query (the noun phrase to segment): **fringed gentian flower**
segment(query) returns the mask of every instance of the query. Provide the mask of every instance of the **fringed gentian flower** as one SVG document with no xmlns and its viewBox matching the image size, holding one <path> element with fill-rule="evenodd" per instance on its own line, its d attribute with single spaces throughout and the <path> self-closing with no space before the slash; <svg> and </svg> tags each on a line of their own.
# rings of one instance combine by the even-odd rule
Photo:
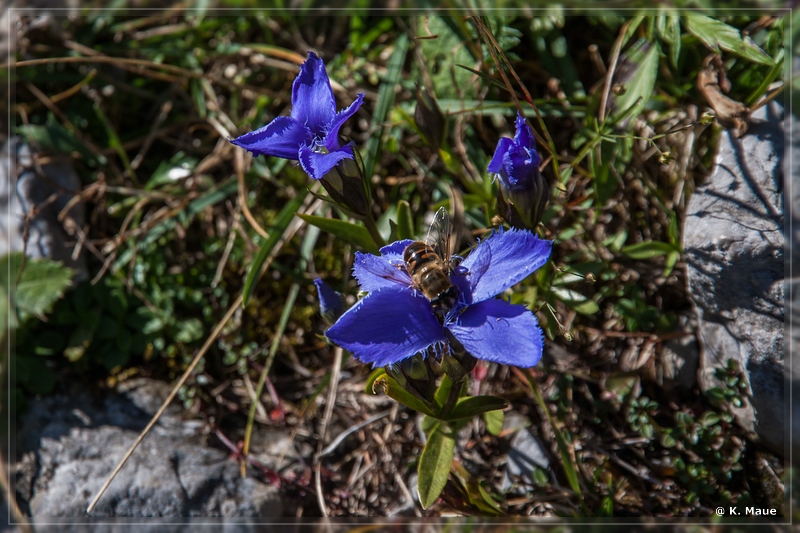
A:
<svg viewBox="0 0 800 533">
<path fill-rule="evenodd" d="M 454 339 L 469 354 L 478 359 L 521 367 L 533 367 L 541 359 L 543 345 L 543 334 L 533 313 L 522 305 L 514 305 L 495 297 L 540 268 L 549 258 L 553 241 L 541 240 L 530 231 L 514 229 L 494 234 L 479 244 L 451 275 L 451 281 L 461 290 L 456 311 L 448 314 L 442 324 L 434 313 L 429 300 L 413 286 L 412 280 L 402 267 L 404 250 L 413 240 L 398 241 L 382 248 L 380 256 L 357 253 L 353 270 L 362 290 L 370 293 L 343 315 L 325 334 L 329 339 L 353 353 L 358 359 L 375 367 L 390 365 L 430 349 L 439 354 Z"/>
<path fill-rule="evenodd" d="M 266 155 L 299 161 L 304 171 L 312 178 L 318 180 L 324 176 L 343 159 L 354 159 L 352 143 L 342 145 L 339 139 L 339 129 L 361 106 L 364 94 L 359 94 L 355 101 L 346 109 L 337 114 L 334 96 L 323 61 L 313 52 L 309 52 L 308 59 L 301 65 L 300 72 L 292 85 L 292 108 L 290 117 L 277 117 L 268 125 L 229 141 L 251 152 L 255 155 Z"/>
<path fill-rule="evenodd" d="M 540 157 L 537 151 L 533 132 L 519 113 L 516 120 L 516 133 L 514 139 L 500 138 L 492 159 L 487 168 L 487 172 L 497 174 L 500 181 L 500 192 L 499 203 L 502 217 L 513 226 L 535 229 L 540 220 L 549 198 L 549 187 L 539 171 Z"/>
</svg>

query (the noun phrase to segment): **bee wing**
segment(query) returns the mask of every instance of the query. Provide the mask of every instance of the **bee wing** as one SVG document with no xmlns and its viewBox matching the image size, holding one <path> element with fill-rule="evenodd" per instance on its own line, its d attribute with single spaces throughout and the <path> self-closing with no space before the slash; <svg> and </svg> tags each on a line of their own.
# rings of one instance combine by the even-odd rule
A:
<svg viewBox="0 0 800 533">
<path fill-rule="evenodd" d="M 450 239 L 452 230 L 449 216 L 447 211 L 444 207 L 440 207 L 436 213 L 430 227 L 425 241 L 442 260 L 444 265 L 449 265 L 450 255 Z"/>
</svg>

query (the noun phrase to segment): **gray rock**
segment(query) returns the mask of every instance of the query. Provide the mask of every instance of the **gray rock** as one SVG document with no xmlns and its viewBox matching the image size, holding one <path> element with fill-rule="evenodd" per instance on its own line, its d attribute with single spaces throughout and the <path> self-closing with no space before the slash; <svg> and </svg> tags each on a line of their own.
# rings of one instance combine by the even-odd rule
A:
<svg viewBox="0 0 800 533">
<path fill-rule="evenodd" d="M 512 412 L 507 414 L 504 424 L 506 429 L 520 428 L 512 437 L 501 490 L 507 491 L 518 484 L 518 480 L 522 479 L 528 484 L 533 484 L 533 471 L 537 466 L 547 472 L 549 468 L 549 460 L 544 446 L 539 438 L 531 432 L 529 428 L 520 426 L 528 422 L 520 415 Z"/>
<path fill-rule="evenodd" d="M 725 367 L 729 358 L 736 360 L 747 375 L 752 402 L 734 411 L 737 421 L 746 429 L 755 431 L 773 451 L 784 455 L 784 265 L 783 166 L 784 150 L 783 109 L 774 102 L 756 112 L 746 134 L 738 140 L 726 131 L 721 136 L 717 165 L 712 174 L 691 198 L 687 211 L 684 248 L 688 263 L 689 291 L 697 311 L 702 348 L 698 380 L 703 391 L 722 384 L 714 377 L 715 369 Z"/>
<path fill-rule="evenodd" d="M 142 379 L 126 382 L 119 392 L 94 401 L 87 395 L 54 396 L 35 401 L 24 416 L 17 438 L 17 493 L 23 510 L 35 517 L 84 517 L 87 506 L 148 421 L 169 390 L 167 384 Z M 116 477 L 89 516 L 170 517 L 212 516 L 219 517 L 280 517 L 283 509 L 277 488 L 250 477 L 241 478 L 238 464 L 226 452 L 208 446 L 197 422 L 182 421 L 180 407 L 172 406 L 143 441 Z"/>
<path fill-rule="evenodd" d="M 787 286 L 789 293 L 789 300 L 788 304 L 791 318 L 788 352 L 794 355 L 791 359 L 791 383 L 793 404 L 791 426 L 792 457 L 796 466 L 800 465 L 800 358 L 797 353 L 800 348 L 800 165 L 800 120 L 795 116 L 791 116 L 792 141 L 787 159 L 784 161 L 785 197 L 790 200 L 787 212 L 791 218 L 791 232 L 786 232 L 791 241 L 790 269 L 790 277 Z M 796 68 L 800 65 L 800 58 L 795 58 Z M 790 166 L 794 161 L 794 169 Z"/>
<path fill-rule="evenodd" d="M 82 188 L 78 176 L 68 160 L 51 157 L 50 162 L 39 164 L 37 157 L 29 145 L 22 143 L 17 137 L 12 137 L 4 144 L 0 164 L 0 255 L 25 250 L 27 256 L 33 258 L 47 258 L 61 262 L 76 270 L 75 281 L 79 282 L 88 278 L 85 255 L 82 247 L 75 255 L 77 236 L 85 224 L 85 208 L 82 201 L 76 202 L 59 218 L 63 211 Z M 9 198 L 6 191 L 13 191 Z M 26 227 L 26 215 L 29 219 Z"/>
<path fill-rule="evenodd" d="M 656 377 L 657 383 L 668 391 L 675 388 L 687 390 L 693 388 L 697 383 L 697 372 L 700 355 L 700 349 L 694 335 L 690 334 L 683 337 L 672 339 L 663 344 L 659 352 L 656 367 Z M 695 330 L 694 320 L 681 316 L 681 330 L 691 332 Z"/>
</svg>

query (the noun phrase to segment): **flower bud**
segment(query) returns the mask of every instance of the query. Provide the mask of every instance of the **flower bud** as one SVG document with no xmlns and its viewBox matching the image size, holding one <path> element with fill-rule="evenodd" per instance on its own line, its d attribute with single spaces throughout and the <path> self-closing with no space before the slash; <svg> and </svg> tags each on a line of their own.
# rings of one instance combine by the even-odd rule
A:
<svg viewBox="0 0 800 533">
<path fill-rule="evenodd" d="M 512 227 L 534 229 L 538 226 L 550 196 L 550 189 L 539 170 L 541 159 L 536 149 L 532 131 L 519 113 L 516 120 L 516 134 L 513 140 L 506 138 L 500 139 L 487 171 L 496 174 L 500 183 L 498 202 L 499 213 Z"/>
<path fill-rule="evenodd" d="M 387 366 L 387 371 L 404 389 L 430 404 L 433 404 L 436 387 L 436 378 L 427 359 L 422 354 L 418 353 L 413 356 L 405 359 L 397 363 Z"/>
<path fill-rule="evenodd" d="M 455 384 L 459 384 L 463 382 L 476 365 L 477 361 L 472 355 L 468 353 L 464 347 L 449 330 L 445 330 L 446 337 L 447 335 L 449 347 L 442 356 L 442 370 L 450 379 Z"/>
<path fill-rule="evenodd" d="M 317 291 L 321 315 L 329 324 L 334 322 L 344 313 L 344 304 L 342 295 L 334 290 L 320 278 L 316 278 L 314 281 Z"/>
<path fill-rule="evenodd" d="M 445 119 L 435 99 L 429 93 L 426 88 L 418 85 L 416 93 L 416 107 L 414 115 L 414 120 L 427 141 L 434 149 L 438 150 L 442 145 L 444 134 Z"/>
<path fill-rule="evenodd" d="M 359 154 L 354 149 L 356 160 L 347 158 L 343 159 L 320 180 L 323 186 L 333 200 L 355 214 L 364 217 L 369 211 L 368 192 L 369 188 L 365 178 Z"/>
</svg>

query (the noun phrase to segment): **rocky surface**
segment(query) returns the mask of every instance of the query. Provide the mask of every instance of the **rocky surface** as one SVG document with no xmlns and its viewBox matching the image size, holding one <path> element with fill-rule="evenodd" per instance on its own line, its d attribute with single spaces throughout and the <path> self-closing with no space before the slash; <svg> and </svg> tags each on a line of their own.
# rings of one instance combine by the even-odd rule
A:
<svg viewBox="0 0 800 533">
<path fill-rule="evenodd" d="M 85 224 L 85 208 L 83 202 L 72 202 L 82 188 L 80 180 L 70 162 L 66 158 L 48 157 L 49 162 L 40 164 L 40 156 L 27 144 L 23 143 L 16 137 L 12 137 L 3 146 L 0 164 L 0 255 L 24 250 L 28 257 L 53 259 L 75 269 L 75 281 L 80 282 L 88 278 L 85 255 L 81 247 L 76 248 L 77 237 Z"/>
<path fill-rule="evenodd" d="M 57 395 L 35 401 L 21 420 L 17 438 L 16 491 L 23 512 L 39 519 L 43 517 L 86 517 L 87 506 L 168 393 L 168 384 L 138 378 L 124 383 L 119 392 L 98 400 L 83 394 L 66 397 Z M 241 478 L 238 463 L 222 450 L 210 447 L 206 441 L 217 438 L 202 435 L 203 423 L 181 420 L 181 408 L 173 405 L 161 418 L 124 466 L 89 516 L 170 517 L 210 516 L 221 517 L 280 517 L 284 510 L 277 487 L 251 477 Z"/>
<path fill-rule="evenodd" d="M 517 429 L 510 441 L 510 446 L 508 452 L 508 459 L 504 471 L 502 490 L 510 490 L 517 494 L 524 494 L 528 487 L 535 485 L 534 472 L 537 467 L 546 473 L 550 470 L 550 462 L 546 449 L 540 438 L 533 433 L 525 426 L 526 418 L 514 412 L 509 412 L 504 423 L 504 430 Z"/>
<path fill-rule="evenodd" d="M 789 248 L 791 254 L 786 259 L 791 261 L 788 269 L 790 281 L 786 284 L 789 292 L 788 310 L 790 314 L 789 332 L 788 343 L 789 354 L 792 354 L 790 373 L 792 396 L 794 403 L 792 411 L 791 428 L 792 456 L 795 466 L 800 465 L 800 404 L 800 358 L 797 354 L 800 347 L 800 166 L 800 120 L 792 115 L 791 127 L 792 135 L 787 159 L 784 161 L 785 197 L 789 202 L 787 213 L 790 218 L 789 229 L 786 234 L 791 240 Z M 800 59 L 796 59 L 796 69 L 800 64 Z M 794 168 L 790 167 L 794 161 Z"/>
<path fill-rule="evenodd" d="M 751 401 L 735 411 L 738 422 L 747 429 L 755 431 L 773 452 L 784 455 L 785 416 L 784 401 L 784 230 L 783 176 L 784 152 L 783 108 L 773 102 L 756 112 L 745 135 L 737 140 L 728 132 L 722 133 L 716 169 L 696 191 L 689 202 L 684 233 L 684 249 L 688 264 L 689 291 L 697 311 L 699 337 L 702 345 L 698 378 L 702 391 L 722 384 L 714 375 L 716 369 L 725 367 L 729 358 L 736 360 L 747 376 Z"/>
</svg>

